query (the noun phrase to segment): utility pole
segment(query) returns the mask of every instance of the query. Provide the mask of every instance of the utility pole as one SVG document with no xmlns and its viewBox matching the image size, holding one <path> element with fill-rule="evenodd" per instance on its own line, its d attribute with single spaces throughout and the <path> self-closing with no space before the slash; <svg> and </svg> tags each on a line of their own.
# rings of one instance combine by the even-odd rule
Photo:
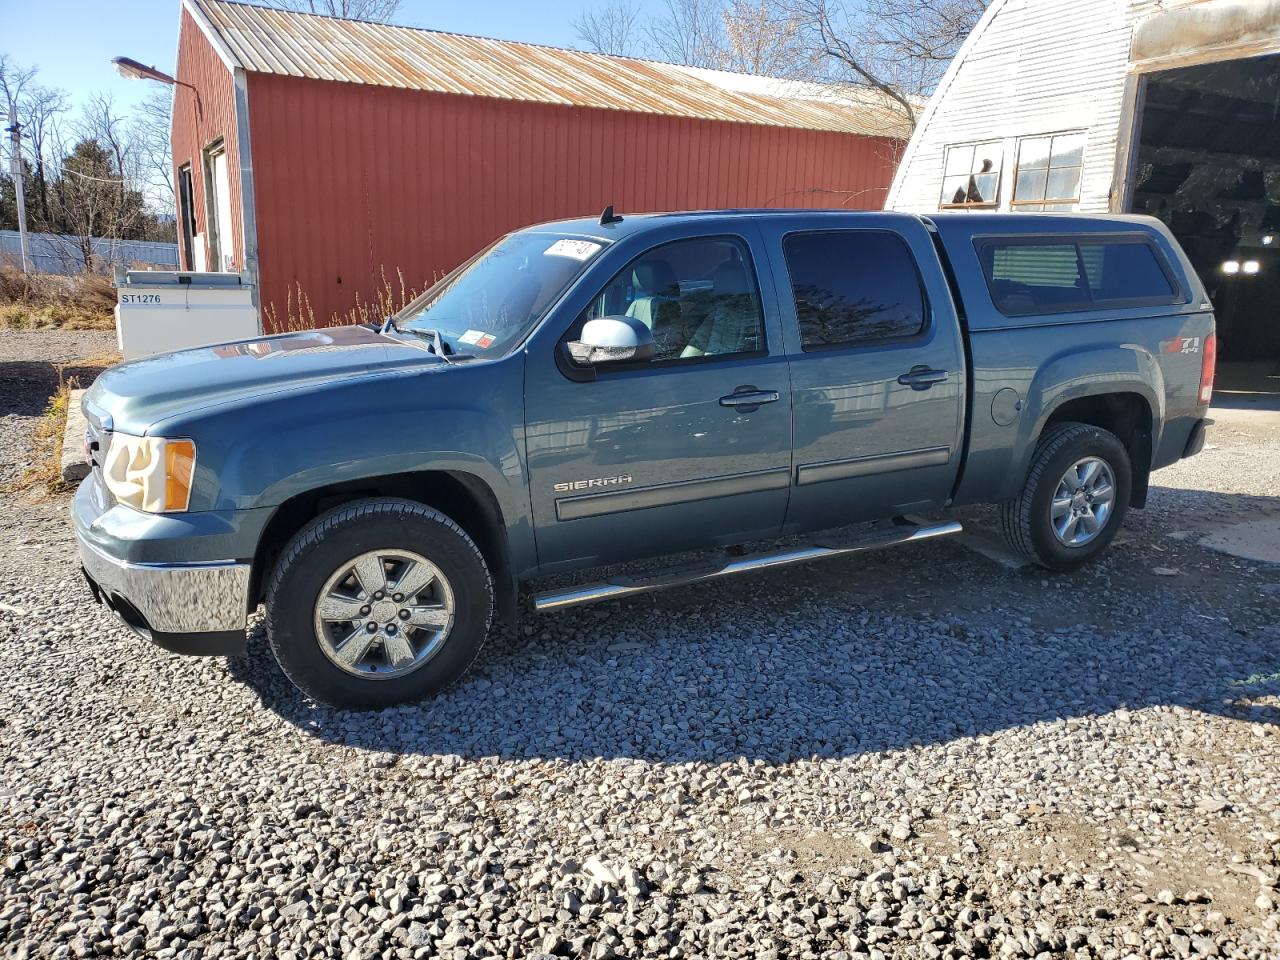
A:
<svg viewBox="0 0 1280 960">
<path fill-rule="evenodd" d="M 16 102 L 10 98 L 8 115 L 10 124 L 6 129 L 11 139 L 11 174 L 14 183 L 20 243 L 22 270 L 25 274 L 31 271 L 25 206 L 24 179 L 21 155 L 21 127 L 18 118 Z"/>
</svg>

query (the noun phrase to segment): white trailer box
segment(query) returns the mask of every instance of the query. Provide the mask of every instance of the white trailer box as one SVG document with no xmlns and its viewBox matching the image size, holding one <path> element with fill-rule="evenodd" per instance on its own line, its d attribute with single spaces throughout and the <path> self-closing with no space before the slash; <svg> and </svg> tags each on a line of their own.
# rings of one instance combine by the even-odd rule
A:
<svg viewBox="0 0 1280 960">
<path fill-rule="evenodd" d="M 126 359 L 193 347 L 257 337 L 261 333 L 257 308 L 254 303 L 254 289 L 247 275 L 228 273 L 210 273 L 175 271 L 119 271 L 116 276 L 117 300 L 115 314 L 119 348 Z"/>
</svg>

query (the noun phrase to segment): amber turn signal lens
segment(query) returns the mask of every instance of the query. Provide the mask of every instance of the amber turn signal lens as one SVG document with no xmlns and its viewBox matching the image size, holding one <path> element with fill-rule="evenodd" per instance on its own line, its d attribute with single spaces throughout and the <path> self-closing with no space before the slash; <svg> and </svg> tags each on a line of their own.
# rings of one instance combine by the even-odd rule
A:
<svg viewBox="0 0 1280 960">
<path fill-rule="evenodd" d="M 186 511 L 189 504 L 196 452 L 194 443 L 190 440 L 170 440 L 165 441 L 165 511 Z"/>
</svg>

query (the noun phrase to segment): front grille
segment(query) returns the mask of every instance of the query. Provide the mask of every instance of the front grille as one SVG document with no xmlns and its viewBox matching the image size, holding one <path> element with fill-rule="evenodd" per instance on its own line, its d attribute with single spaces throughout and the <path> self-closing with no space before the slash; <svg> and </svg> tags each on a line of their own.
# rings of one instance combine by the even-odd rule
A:
<svg viewBox="0 0 1280 960">
<path fill-rule="evenodd" d="M 98 481 L 102 481 L 102 473 L 113 427 L 111 416 L 91 403 L 86 401 L 82 404 L 87 425 L 85 436 L 85 453 L 91 469 Z M 103 483 L 103 491 L 111 506 L 115 502 Z"/>
<path fill-rule="evenodd" d="M 102 468 L 102 461 L 105 455 L 107 437 L 103 432 L 91 426 L 86 430 L 86 453 L 88 461 L 93 468 L 98 469 Z"/>
</svg>

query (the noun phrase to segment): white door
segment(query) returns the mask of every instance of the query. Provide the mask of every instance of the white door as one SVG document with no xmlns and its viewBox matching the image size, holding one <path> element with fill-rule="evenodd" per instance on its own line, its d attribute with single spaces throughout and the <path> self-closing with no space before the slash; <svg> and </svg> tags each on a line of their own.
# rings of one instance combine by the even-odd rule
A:
<svg viewBox="0 0 1280 960">
<path fill-rule="evenodd" d="M 210 185 L 213 193 L 211 206 L 214 219 L 214 228 L 210 246 L 214 269 L 220 271 L 232 270 L 233 257 L 232 220 L 229 182 L 226 150 L 220 147 L 209 155 Z"/>
</svg>

